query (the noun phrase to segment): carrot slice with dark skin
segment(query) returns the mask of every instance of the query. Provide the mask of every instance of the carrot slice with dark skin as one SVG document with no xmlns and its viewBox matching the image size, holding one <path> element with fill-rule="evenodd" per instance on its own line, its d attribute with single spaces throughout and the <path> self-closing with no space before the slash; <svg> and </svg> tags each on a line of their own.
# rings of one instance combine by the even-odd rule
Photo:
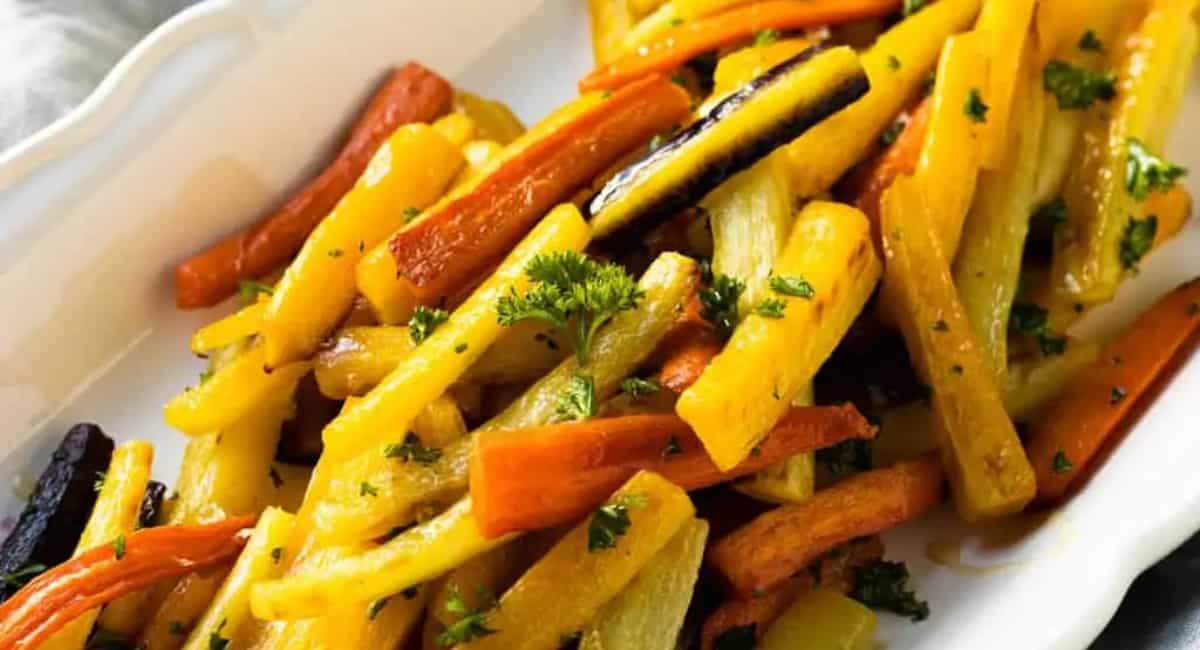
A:
<svg viewBox="0 0 1200 650">
<path fill-rule="evenodd" d="M 659 382 L 663 387 L 675 393 L 681 393 L 694 384 L 712 360 L 722 350 L 722 344 L 711 328 L 695 327 L 681 336 L 664 361 L 660 371 Z"/>
<path fill-rule="evenodd" d="M 245 545 L 248 529 L 255 524 L 255 516 L 246 516 L 205 525 L 155 527 L 134 532 L 120 541 L 91 549 L 37 577 L 0 606 L 0 650 L 34 649 L 69 622 L 85 612 L 160 581 L 181 576 L 233 560 Z"/>
<path fill-rule="evenodd" d="M 880 243 L 880 218 L 882 194 L 898 176 L 913 173 L 917 166 L 925 140 L 932 103 L 927 97 L 912 111 L 906 124 L 893 143 L 874 158 L 857 167 L 841 185 L 839 193 L 869 217 L 875 242 Z"/>
<path fill-rule="evenodd" d="M 850 22 L 889 15 L 899 9 L 901 2 L 896 0 L 774 0 L 744 6 L 683 24 L 665 31 L 655 40 L 616 60 L 589 73 L 577 84 L 582 92 L 617 88 L 650 74 L 667 74 L 699 55 L 752 39 L 758 31 L 770 29 L 784 31 Z"/>
<path fill-rule="evenodd" d="M 466 194 L 450 202 L 393 236 L 389 247 L 396 260 L 398 277 L 422 304 L 432 305 L 451 295 L 499 261 L 550 208 L 569 197 L 633 148 L 639 147 L 655 135 L 687 119 L 691 100 L 682 88 L 661 77 L 650 77 L 625 87 L 514 155 Z"/>
<path fill-rule="evenodd" d="M 712 545 L 708 553 L 708 560 L 723 576 L 739 596 L 746 598 L 765 593 L 781 584 L 825 553 L 852 539 L 878 533 L 921 515 L 941 501 L 944 479 L 940 461 L 933 455 L 916 460 L 898 463 L 890 467 L 859 474 L 817 492 L 807 501 L 782 506 L 766 513 Z"/>
<path fill-rule="evenodd" d="M 1037 500 L 1043 503 L 1055 502 L 1065 495 L 1076 477 L 1084 471 L 1105 442 L 1120 426 L 1135 405 L 1182 350 L 1194 342 L 1200 327 L 1200 277 L 1169 293 L 1137 319 L 1135 323 L 1105 347 L 1092 368 L 1083 372 L 1042 418 L 1033 424 L 1027 452 L 1037 478 Z"/>
<path fill-rule="evenodd" d="M 287 262 L 301 247 L 311 232 L 355 183 L 382 142 L 399 126 L 413 122 L 429 122 L 447 111 L 453 98 L 453 88 L 446 80 L 417 63 L 411 62 L 396 70 L 375 94 L 354 126 L 346 143 L 328 167 L 268 217 L 252 227 L 228 238 L 178 266 L 175 275 L 177 306 L 184 310 L 213 306 L 236 292 L 239 281 L 263 276 Z"/>
<path fill-rule="evenodd" d="M 543 529 L 575 521 L 603 503 L 613 491 L 640 470 L 652 470 L 690 491 L 755 472 L 791 455 L 826 447 L 850 438 L 873 438 L 877 431 L 849 404 L 842 406 L 792 408 L 758 447 L 758 452 L 729 472 L 719 471 L 687 424 L 675 415 L 639 415 L 608 418 L 516 430 L 491 431 L 480 434 L 472 459 L 470 482 L 474 512 L 481 529 L 489 537 L 519 530 Z"/>
</svg>

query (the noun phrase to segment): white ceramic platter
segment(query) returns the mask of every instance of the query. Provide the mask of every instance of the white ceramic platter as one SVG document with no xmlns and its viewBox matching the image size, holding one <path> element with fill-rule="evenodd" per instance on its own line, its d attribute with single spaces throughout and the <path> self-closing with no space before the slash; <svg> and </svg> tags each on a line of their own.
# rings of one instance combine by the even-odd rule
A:
<svg viewBox="0 0 1200 650">
<path fill-rule="evenodd" d="M 417 58 L 465 87 L 508 101 L 527 122 L 574 95 L 574 82 L 591 64 L 583 0 L 211 0 L 169 21 L 125 58 L 94 95 L 68 118 L 0 157 L 0 476 L 36 476 L 63 432 L 76 421 L 95 421 L 119 439 L 144 438 L 157 442 L 156 476 L 173 482 L 184 440 L 161 421 L 161 405 L 177 389 L 194 382 L 202 365 L 186 351 L 191 330 L 222 312 L 184 313 L 174 310 L 170 270 L 176 262 L 262 214 L 324 160 L 369 90 L 390 65 Z M 921 594 L 931 602 L 933 617 L 919 625 L 885 616 L 881 637 L 889 648 L 1076 649 L 1085 647 L 1109 619 L 1134 576 L 1200 528 L 1200 400 L 1200 361 L 1190 362 L 1082 494 L 1025 539 L 999 550 L 987 548 L 990 536 L 962 529 L 944 512 L 889 536 L 889 552 L 908 561 Z M 1193 222 L 1177 240 L 1152 256 L 1137 279 L 1123 288 L 1118 300 L 1083 325 L 1093 333 L 1111 332 L 1171 287 L 1200 272 L 1200 228 Z M 1169 155 L 1200 172 L 1200 83 L 1193 83 Z M 962 565 L 954 570 L 926 560 L 929 543 L 958 541 Z M 20 499 L 4 489 L 0 514 L 18 514 Z M 1200 194 L 1200 173 L 1188 181 Z"/>
</svg>

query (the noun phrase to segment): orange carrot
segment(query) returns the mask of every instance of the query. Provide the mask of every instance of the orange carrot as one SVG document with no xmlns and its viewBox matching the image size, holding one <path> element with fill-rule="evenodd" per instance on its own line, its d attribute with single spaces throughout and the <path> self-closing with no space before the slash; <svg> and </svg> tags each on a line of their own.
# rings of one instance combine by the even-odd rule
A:
<svg viewBox="0 0 1200 650">
<path fill-rule="evenodd" d="M 740 7 L 680 25 L 667 30 L 654 40 L 588 74 L 578 84 L 581 91 L 616 88 L 651 74 L 668 74 L 698 55 L 750 40 L 758 32 L 769 29 L 790 30 L 849 22 L 888 15 L 899 8 L 901 0 L 772 0 Z"/>
<path fill-rule="evenodd" d="M 683 420 L 674 415 L 634 415 L 513 430 L 483 432 L 479 437 L 471 465 L 470 484 L 476 518 L 485 535 L 496 536 L 512 531 L 547 528 L 574 521 L 604 502 L 613 491 L 639 470 L 654 471 L 688 490 L 699 489 L 754 472 L 791 455 L 822 448 L 850 438 L 872 438 L 877 431 L 850 405 L 792 408 L 758 447 L 758 452 L 729 472 L 721 472 L 712 462 L 697 437 Z"/>
<path fill-rule="evenodd" d="M 682 88 L 660 77 L 651 77 L 618 91 L 512 156 L 465 194 L 441 206 L 396 234 L 388 244 L 397 264 L 397 277 L 421 304 L 433 305 L 455 293 L 500 260 L 549 208 L 562 201 L 632 149 L 641 146 L 654 135 L 687 119 L 691 99 Z"/>
<path fill-rule="evenodd" d="M 262 276 L 287 262 L 301 247 L 308 235 L 355 183 L 382 142 L 400 125 L 413 122 L 429 122 L 447 110 L 453 98 L 453 88 L 446 80 L 417 63 L 412 61 L 394 72 L 373 97 L 351 131 L 349 139 L 328 167 L 268 217 L 249 229 L 234 235 L 177 266 L 175 276 L 177 305 L 182 309 L 193 309 L 212 306 L 236 293 L 239 281 Z"/>
<path fill-rule="evenodd" d="M 0 650 L 33 649 L 70 621 L 87 611 L 160 581 L 181 576 L 228 561 L 237 556 L 246 541 L 245 529 L 254 526 L 254 516 L 228 519 L 208 525 L 159 527 L 140 530 L 106 545 L 91 549 L 37 577 L 0 606 Z"/>
<path fill-rule="evenodd" d="M 879 533 L 900 523 L 916 518 L 941 501 L 943 489 L 943 474 L 940 462 L 936 457 L 928 456 L 917 460 L 898 463 L 888 468 L 870 471 L 849 478 L 816 493 L 807 501 L 783 506 L 765 513 L 711 546 L 708 555 L 709 561 L 728 581 L 739 596 L 748 597 L 769 591 L 828 551 L 852 539 Z"/>
<path fill-rule="evenodd" d="M 715 650 L 717 639 L 735 628 L 753 626 L 755 638 L 760 639 L 774 620 L 802 593 L 816 587 L 833 590 L 846 595 L 854 586 L 853 575 L 858 568 L 870 565 L 882 558 L 884 550 L 882 543 L 878 536 L 871 536 L 845 545 L 826 555 L 821 559 L 814 573 L 802 572 L 761 596 L 747 599 L 735 599 L 727 601 L 720 606 L 706 619 L 701 632 L 701 650 Z"/>
<path fill-rule="evenodd" d="M 1080 373 L 1077 379 L 1042 418 L 1033 424 L 1027 453 L 1037 475 L 1038 501 L 1051 502 L 1060 499 L 1142 397 L 1189 342 L 1194 342 L 1196 333 L 1200 328 L 1200 277 L 1171 292 L 1139 317 L 1136 322 L 1105 347 L 1092 369 Z"/>
<path fill-rule="evenodd" d="M 677 394 L 682 393 L 696 381 L 715 356 L 722 350 L 722 344 L 711 328 L 696 327 L 681 335 L 674 344 L 664 362 L 660 371 L 659 382 L 663 387 Z"/>
<path fill-rule="evenodd" d="M 875 237 L 875 241 L 879 242 L 880 222 L 880 200 L 883 193 L 899 175 L 915 172 L 922 151 L 931 111 L 931 101 L 927 98 L 913 109 L 905 126 L 893 143 L 872 159 L 857 167 L 846 180 L 840 188 L 851 202 L 869 217 Z"/>
</svg>

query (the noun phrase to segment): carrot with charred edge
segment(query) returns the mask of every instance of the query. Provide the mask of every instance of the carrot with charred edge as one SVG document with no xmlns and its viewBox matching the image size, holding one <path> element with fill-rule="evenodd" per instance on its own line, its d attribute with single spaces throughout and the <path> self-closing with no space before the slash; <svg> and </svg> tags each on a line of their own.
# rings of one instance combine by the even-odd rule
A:
<svg viewBox="0 0 1200 650">
<path fill-rule="evenodd" d="M 480 434 L 472 457 L 470 483 L 475 515 L 482 532 L 490 537 L 513 531 L 548 528 L 576 520 L 605 501 L 611 493 L 639 470 L 652 470 L 689 491 L 752 473 L 788 456 L 826 447 L 851 438 L 871 439 L 877 431 L 851 405 L 791 408 L 749 459 L 728 472 L 721 472 L 710 459 L 699 440 L 683 420 L 674 415 L 640 415 L 609 418 L 524 429 L 488 431 Z"/>
<path fill-rule="evenodd" d="M 764 593 L 780 584 L 823 554 L 852 539 L 878 533 L 919 516 L 941 501 L 943 490 L 943 474 L 940 462 L 934 455 L 912 461 L 902 462 L 887 468 L 862 473 L 817 492 L 808 501 L 783 506 L 767 512 L 719 541 L 709 549 L 708 559 L 742 597 Z"/>
<path fill-rule="evenodd" d="M 480 181 L 471 191 L 428 212 L 421 220 L 395 234 L 388 245 L 397 265 L 397 280 L 423 304 L 434 304 L 456 292 L 496 264 L 551 206 L 567 198 L 618 159 L 656 134 L 685 120 L 689 113 L 690 98 L 682 88 L 661 77 L 650 77 L 622 89 L 521 150 Z"/>
<path fill-rule="evenodd" d="M 927 97 L 911 112 L 908 120 L 894 142 L 874 158 L 855 169 L 840 188 L 850 202 L 867 215 L 871 223 L 875 241 L 880 242 L 880 219 L 882 194 L 898 176 L 911 174 L 915 171 L 922 152 L 931 111 L 932 102 Z"/>
<path fill-rule="evenodd" d="M 208 525 L 158 527 L 140 530 L 106 545 L 93 548 L 40 575 L 0 606 L 0 650 L 34 649 L 71 620 L 85 612 L 162 580 L 181 576 L 231 560 L 239 553 L 248 538 L 243 532 L 254 525 L 255 517 L 248 516 L 228 519 Z"/>
<path fill-rule="evenodd" d="M 810 576 L 803 574 L 756 598 L 729 600 L 720 605 L 705 621 L 701 630 L 701 650 L 718 650 L 717 641 L 723 635 L 737 628 L 752 627 L 754 639 L 759 640 L 765 633 L 769 625 L 802 593 L 813 587 L 813 580 Z"/>
<path fill-rule="evenodd" d="M 247 230 L 237 233 L 178 266 L 175 271 L 176 301 L 180 309 L 194 309 L 212 306 L 236 293 L 239 281 L 259 277 L 286 263 L 301 247 L 308 235 L 354 184 L 379 146 L 400 125 L 413 122 L 429 122 L 449 109 L 454 90 L 446 80 L 417 63 L 411 62 L 395 71 L 372 98 L 352 130 L 346 143 L 329 166 L 268 217 Z"/>
<path fill-rule="evenodd" d="M 578 84 L 580 91 L 613 89 L 651 74 L 669 73 L 699 55 L 752 39 L 758 31 L 771 29 L 784 31 L 849 22 L 888 15 L 899 8 L 900 0 L 810 0 L 803 2 L 792 0 L 774 0 L 737 8 L 668 29 L 655 39 L 620 58 L 589 73 Z"/>
<path fill-rule="evenodd" d="M 681 335 L 664 361 L 660 371 L 659 380 L 660 385 L 676 394 L 681 393 L 694 384 L 712 360 L 722 349 L 721 342 L 710 328 L 695 328 Z"/>
<path fill-rule="evenodd" d="M 1169 293 L 1142 315 L 1116 339 L 1104 347 L 1099 358 L 1089 371 L 1081 372 L 1078 379 L 1033 427 L 1028 450 L 1037 478 L 1037 500 L 1043 503 L 1057 501 L 1066 493 L 1072 482 L 1088 465 L 1106 440 L 1119 426 L 1140 398 L 1200 329 L 1200 277 Z"/>
</svg>

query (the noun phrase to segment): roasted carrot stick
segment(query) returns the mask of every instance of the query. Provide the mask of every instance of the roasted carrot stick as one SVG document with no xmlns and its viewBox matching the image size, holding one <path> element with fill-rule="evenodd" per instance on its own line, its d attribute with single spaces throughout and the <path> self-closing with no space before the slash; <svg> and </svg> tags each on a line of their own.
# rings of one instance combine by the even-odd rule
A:
<svg viewBox="0 0 1200 650">
<path fill-rule="evenodd" d="M 925 99 L 913 109 L 906 124 L 894 141 L 876 157 L 861 165 L 852 172 L 841 188 L 849 200 L 869 217 L 876 242 L 880 242 L 880 201 L 883 193 L 899 175 L 914 173 L 921 155 L 931 111 L 931 100 Z"/>
<path fill-rule="evenodd" d="M 448 109 L 453 96 L 453 88 L 446 80 L 417 63 L 411 62 L 394 71 L 373 97 L 351 131 L 348 140 L 329 166 L 268 217 L 252 227 L 228 238 L 178 266 L 175 275 L 177 305 L 184 310 L 213 306 L 236 292 L 239 281 L 259 277 L 282 265 L 300 249 L 307 236 L 354 184 L 381 143 L 400 125 L 412 122 L 429 122 Z"/>
<path fill-rule="evenodd" d="M 675 393 L 681 393 L 694 384 L 712 360 L 722 350 L 722 344 L 711 328 L 694 328 L 679 337 L 673 344 L 660 370 L 659 383 L 665 388 Z"/>
<path fill-rule="evenodd" d="M 427 212 L 421 219 L 396 234 L 389 243 L 397 268 L 397 277 L 421 304 L 434 305 L 464 287 L 498 262 L 550 207 L 568 197 L 619 158 L 663 130 L 682 122 L 689 113 L 690 98 L 682 88 L 658 76 L 634 83 L 576 115 L 571 120 L 516 153 L 465 194 Z"/>
<path fill-rule="evenodd" d="M 85 552 L 37 577 L 0 606 L 0 650 L 33 649 L 68 622 L 85 612 L 162 580 L 177 577 L 216 565 L 234 558 L 245 544 L 249 528 L 254 525 L 254 516 L 227 519 L 208 525 L 158 527 L 141 530 Z"/>
<path fill-rule="evenodd" d="M 771 590 L 833 548 L 852 539 L 879 533 L 900 523 L 917 517 L 941 501 L 943 489 L 943 474 L 940 462 L 936 457 L 927 456 L 917 460 L 898 463 L 890 467 L 859 474 L 818 492 L 808 501 L 788 505 L 769 511 L 720 540 L 709 549 L 708 560 L 726 578 L 739 596 L 748 597 Z"/>
<path fill-rule="evenodd" d="M 1120 425 L 1132 408 L 1177 355 L 1200 332 L 1200 277 L 1170 292 L 1142 315 L 1116 339 L 1104 347 L 1099 358 L 1089 371 L 1081 372 L 1078 379 L 1041 419 L 1034 423 L 1027 453 L 1037 476 L 1037 499 L 1042 502 L 1052 502 L 1061 498 L 1074 480 L 1087 466 L 1108 438 Z"/>
<path fill-rule="evenodd" d="M 669 28 L 653 41 L 588 74 L 579 83 L 579 90 L 613 89 L 654 73 L 669 73 L 698 55 L 751 39 L 759 31 L 768 29 L 789 30 L 848 22 L 887 15 L 900 7 L 900 0 L 774 0 L 741 7 Z"/>
<path fill-rule="evenodd" d="M 802 593 L 812 588 L 814 582 L 811 576 L 802 574 L 755 598 L 728 600 L 720 605 L 705 621 L 701 630 L 701 650 L 719 650 L 725 647 L 753 647 L 752 645 L 732 646 L 732 639 L 748 637 L 757 640 L 762 638 L 770 624 Z"/>
<path fill-rule="evenodd" d="M 697 437 L 683 420 L 673 415 L 634 415 L 524 429 L 490 431 L 480 434 L 472 459 L 470 483 L 476 518 L 485 535 L 494 536 L 513 531 L 546 528 L 573 521 L 604 502 L 613 490 L 639 470 L 652 470 L 690 491 L 754 472 L 788 456 L 826 447 L 849 438 L 872 438 L 877 431 L 849 404 L 842 406 L 792 408 L 753 454 L 730 472 L 721 472 L 711 461 Z"/>
</svg>

